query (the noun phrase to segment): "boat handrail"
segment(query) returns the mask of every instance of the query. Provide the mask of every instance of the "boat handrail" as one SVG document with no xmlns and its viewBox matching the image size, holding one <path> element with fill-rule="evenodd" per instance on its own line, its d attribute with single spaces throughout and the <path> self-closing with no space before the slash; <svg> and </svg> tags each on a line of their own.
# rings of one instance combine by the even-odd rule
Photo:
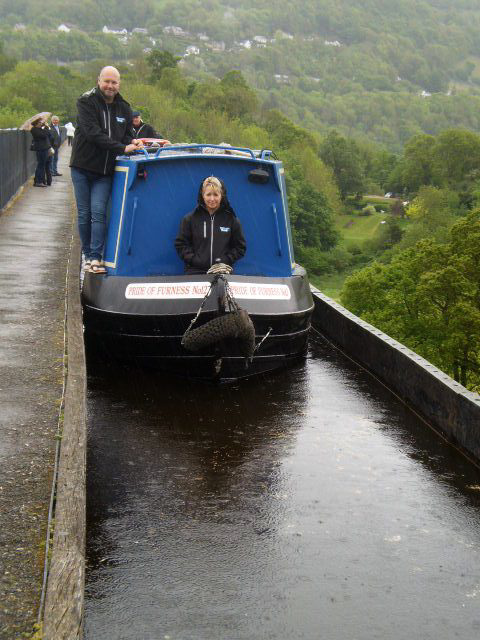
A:
<svg viewBox="0 0 480 640">
<path fill-rule="evenodd" d="M 193 151 L 197 150 L 205 154 L 218 152 L 227 155 L 238 155 L 255 159 L 259 159 L 263 160 L 270 159 L 274 155 L 272 151 L 267 149 L 253 150 L 249 148 L 228 146 L 225 144 L 218 145 L 205 143 L 184 143 L 180 144 L 174 144 L 166 145 L 155 150 L 155 154 L 152 155 L 153 148 L 143 148 L 136 151 L 133 155 L 141 154 L 148 158 L 158 158 L 163 151 L 166 154 L 180 152 L 188 150 Z"/>
<path fill-rule="evenodd" d="M 228 147 L 224 145 L 215 145 L 203 143 L 193 143 L 191 144 L 186 144 L 178 145 L 166 146 L 159 148 L 155 154 L 155 158 L 159 157 L 160 153 L 166 150 L 174 150 L 195 149 L 202 150 L 202 154 L 205 149 L 218 149 L 224 152 L 227 150 L 230 151 L 239 151 L 245 153 L 249 155 L 253 158 L 255 158 L 253 151 L 251 149 L 238 147 Z"/>
</svg>

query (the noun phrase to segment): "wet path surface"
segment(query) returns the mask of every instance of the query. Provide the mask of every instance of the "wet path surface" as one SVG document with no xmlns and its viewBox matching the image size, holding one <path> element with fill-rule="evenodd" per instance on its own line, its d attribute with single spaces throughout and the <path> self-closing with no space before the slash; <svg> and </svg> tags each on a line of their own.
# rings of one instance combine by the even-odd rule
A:
<svg viewBox="0 0 480 640">
<path fill-rule="evenodd" d="M 317 337 L 312 341 L 309 360 L 289 370 L 229 386 L 214 386 L 129 370 L 110 369 L 89 378 L 88 556 L 85 636 L 86 640 L 215 640 L 320 639 L 337 640 L 470 639 L 480 637 L 480 471 L 439 438 L 377 382 Z"/>
<path fill-rule="evenodd" d="M 59 406 L 62 395 L 64 339 L 65 279 L 73 227 L 73 206 L 68 166 L 69 151 L 62 147 L 59 161 L 62 177 L 55 178 L 51 188 L 32 188 L 31 179 L 9 209 L 0 212 L 0 639 L 11 640 L 30 633 L 37 619 L 42 583 L 48 508 L 51 490 Z"/>
</svg>

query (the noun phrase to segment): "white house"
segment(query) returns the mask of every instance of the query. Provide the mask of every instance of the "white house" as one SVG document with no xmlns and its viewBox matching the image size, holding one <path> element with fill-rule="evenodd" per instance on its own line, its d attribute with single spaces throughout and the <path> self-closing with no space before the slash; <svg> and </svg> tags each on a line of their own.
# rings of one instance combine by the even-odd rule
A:
<svg viewBox="0 0 480 640">
<path fill-rule="evenodd" d="M 127 36 L 128 32 L 126 28 L 120 29 L 111 29 L 105 25 L 102 29 L 102 32 L 106 34 L 113 34 Z"/>
<path fill-rule="evenodd" d="M 212 50 L 212 51 L 221 52 L 225 51 L 225 42 L 223 41 L 213 41 L 209 43 L 209 45 Z"/>
<path fill-rule="evenodd" d="M 171 25 L 163 28 L 163 32 L 167 34 L 170 34 L 176 36 L 184 36 L 189 35 L 187 31 L 183 30 L 183 28 L 177 26 Z"/>
<path fill-rule="evenodd" d="M 69 33 L 71 30 L 68 26 L 62 23 L 57 28 L 58 31 L 66 33 Z"/>
</svg>

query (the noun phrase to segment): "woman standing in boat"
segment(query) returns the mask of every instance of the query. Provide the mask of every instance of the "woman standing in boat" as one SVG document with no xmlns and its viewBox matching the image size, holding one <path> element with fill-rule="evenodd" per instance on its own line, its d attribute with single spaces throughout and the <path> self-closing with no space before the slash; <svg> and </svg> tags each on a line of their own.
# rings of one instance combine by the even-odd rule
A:
<svg viewBox="0 0 480 640">
<path fill-rule="evenodd" d="M 231 273 L 233 269 L 233 264 L 245 254 L 246 244 L 241 225 L 227 198 L 225 184 L 219 179 L 211 175 L 205 179 L 200 186 L 198 197 L 198 204 L 195 209 L 183 218 L 175 242 L 176 251 L 185 264 L 185 273 L 190 274 L 213 273 Z"/>
</svg>

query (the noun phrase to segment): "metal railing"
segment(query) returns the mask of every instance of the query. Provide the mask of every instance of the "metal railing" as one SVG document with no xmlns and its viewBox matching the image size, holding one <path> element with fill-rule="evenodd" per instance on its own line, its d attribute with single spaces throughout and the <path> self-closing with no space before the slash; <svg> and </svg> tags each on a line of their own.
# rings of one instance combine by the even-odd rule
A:
<svg viewBox="0 0 480 640">
<path fill-rule="evenodd" d="M 36 165 L 36 153 L 30 150 L 32 139 L 30 132 L 17 129 L 0 129 L 0 211 L 4 208 L 9 201 L 34 173 Z M 61 127 L 62 143 L 65 138 L 65 128 Z"/>
</svg>

